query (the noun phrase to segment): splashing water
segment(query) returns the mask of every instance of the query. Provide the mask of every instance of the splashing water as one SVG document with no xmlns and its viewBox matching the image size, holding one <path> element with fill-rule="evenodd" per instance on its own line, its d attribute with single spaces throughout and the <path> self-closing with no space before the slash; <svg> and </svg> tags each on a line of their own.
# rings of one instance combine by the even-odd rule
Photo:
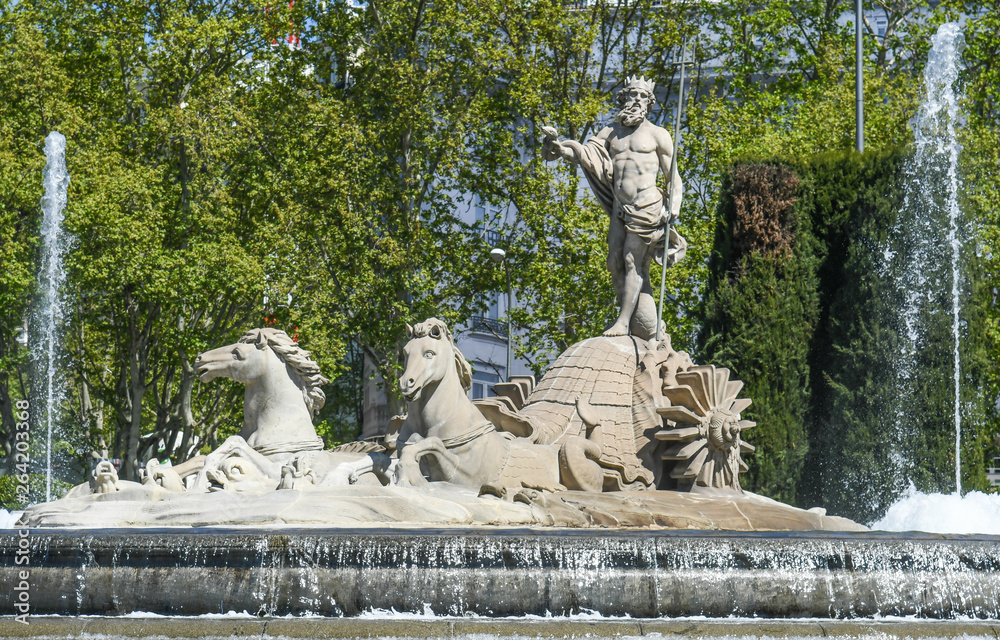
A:
<svg viewBox="0 0 1000 640">
<path fill-rule="evenodd" d="M 962 34 L 958 23 L 945 23 L 934 36 L 925 72 L 925 96 L 913 124 L 916 153 L 909 169 L 903 212 L 913 212 L 913 216 L 902 215 L 896 227 L 905 247 L 903 259 L 896 262 L 899 284 L 904 290 L 903 324 L 905 329 L 904 347 L 897 368 L 897 380 L 902 382 L 902 408 L 916 398 L 921 372 L 917 356 L 932 347 L 931 327 L 936 316 L 949 315 L 952 365 L 952 417 L 954 432 L 954 494 L 920 493 L 910 481 L 909 488 L 889 509 L 882 519 L 872 524 L 871 528 L 893 531 L 921 531 L 933 533 L 965 533 L 1000 534 L 1000 496 L 972 491 L 963 497 L 961 479 L 961 298 L 963 279 L 960 264 L 962 245 L 962 220 L 958 196 L 961 186 L 958 163 L 961 146 L 958 141 L 957 130 L 962 121 L 956 84 L 961 70 Z M 897 413 L 897 428 L 905 432 L 906 414 L 901 411 Z M 887 264 L 899 258 L 891 249 L 886 251 Z"/>
<path fill-rule="evenodd" d="M 951 312 L 952 318 L 954 399 L 953 412 L 955 431 L 955 471 L 956 493 L 961 495 L 961 465 L 960 358 L 960 276 L 959 262 L 961 243 L 958 232 L 961 211 L 958 202 L 959 179 L 958 174 L 958 160 L 960 149 L 956 129 L 961 117 L 955 85 L 960 71 L 962 34 L 958 23 L 947 23 L 941 26 L 932 40 L 932 48 L 925 71 L 926 96 L 914 124 L 916 147 L 916 162 L 920 165 L 929 162 L 938 163 L 944 161 L 947 174 L 947 195 L 943 205 L 948 221 L 948 241 L 951 251 Z"/>
<path fill-rule="evenodd" d="M 963 496 L 957 494 L 921 493 L 911 483 L 907 492 L 891 507 L 882 519 L 870 525 L 872 529 L 888 531 L 920 531 L 930 533 L 972 534 L 985 534 L 1000 535 L 1000 495 L 972 491 Z"/>
<path fill-rule="evenodd" d="M 62 290 L 66 277 L 64 258 L 69 246 L 69 238 L 62 228 L 63 212 L 66 205 L 69 177 L 65 162 L 66 138 L 58 132 L 52 131 L 45 140 L 46 165 L 44 172 L 44 195 L 41 202 L 43 217 L 41 232 L 43 241 L 41 264 L 39 272 L 40 297 L 36 320 L 36 332 L 32 356 L 44 386 L 35 396 L 41 399 L 46 429 L 45 454 L 46 502 L 52 499 L 52 460 L 53 432 L 57 424 L 59 408 L 65 397 L 64 382 L 58 368 L 60 330 L 65 313 Z"/>
<path fill-rule="evenodd" d="M 940 363 L 951 359 L 950 410 L 954 435 L 954 476 L 956 493 L 961 495 L 961 298 L 964 282 L 960 266 L 963 230 L 958 196 L 961 186 L 958 163 L 961 148 L 956 135 L 962 119 L 955 87 L 961 68 L 962 34 L 957 23 L 943 24 L 934 37 L 925 72 L 925 95 L 919 110 L 912 123 L 917 153 L 908 164 L 902 212 L 895 226 L 891 246 L 886 247 L 882 259 L 898 290 L 902 304 L 899 317 L 901 346 L 893 368 L 900 402 L 896 403 L 893 432 L 887 435 L 899 450 L 901 481 L 904 485 L 912 476 L 915 452 L 911 449 L 922 427 L 915 424 L 909 410 L 929 401 L 927 391 L 940 385 Z M 932 415 L 945 410 L 943 406 L 924 404 L 917 414 Z M 944 342 L 950 342 L 950 353 L 935 360 L 934 354 Z"/>
<path fill-rule="evenodd" d="M 0 530 L 7 529 L 11 529 L 15 528 L 18 521 L 23 512 L 24 511 L 14 511 L 12 512 L 5 509 L 0 509 Z"/>
</svg>

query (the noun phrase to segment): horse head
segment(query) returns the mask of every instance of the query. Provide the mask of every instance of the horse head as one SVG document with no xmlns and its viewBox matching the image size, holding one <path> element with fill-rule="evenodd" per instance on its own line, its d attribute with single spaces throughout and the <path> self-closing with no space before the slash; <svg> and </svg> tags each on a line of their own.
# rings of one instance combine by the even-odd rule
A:
<svg viewBox="0 0 1000 640">
<path fill-rule="evenodd" d="M 454 344 L 452 334 L 445 323 L 435 318 L 431 318 L 414 326 L 406 325 L 406 335 L 409 340 L 403 349 L 404 371 L 399 380 L 400 389 L 408 404 L 418 401 L 425 389 L 433 388 L 454 373 L 462 387 L 467 391 L 471 385 L 471 367 Z"/>
<path fill-rule="evenodd" d="M 302 349 L 283 331 L 271 328 L 257 328 L 249 331 L 236 343 L 205 352 L 197 356 L 194 365 L 202 382 L 208 382 L 218 377 L 226 377 L 245 384 L 249 384 L 275 370 L 286 372 L 300 390 L 311 415 L 315 415 L 325 405 L 325 395 L 320 387 L 329 381 L 321 375 L 319 367 L 308 351 Z"/>
<path fill-rule="evenodd" d="M 207 382 L 219 377 L 227 378 L 246 384 L 266 375 L 272 362 L 277 356 L 270 350 L 263 332 L 272 329 L 255 329 L 244 335 L 237 343 L 217 348 L 198 355 L 195 361 L 195 367 L 201 380 Z"/>
<path fill-rule="evenodd" d="M 293 452 L 323 448 L 323 443 L 314 430 L 312 419 L 325 404 L 325 395 L 320 387 L 329 381 L 321 375 L 319 367 L 308 351 L 301 349 L 285 332 L 270 328 L 249 330 L 237 343 L 202 353 L 195 359 L 195 367 L 201 380 L 207 382 L 217 377 L 227 377 L 244 384 L 244 422 L 241 436 L 255 449 L 264 454 Z"/>
</svg>

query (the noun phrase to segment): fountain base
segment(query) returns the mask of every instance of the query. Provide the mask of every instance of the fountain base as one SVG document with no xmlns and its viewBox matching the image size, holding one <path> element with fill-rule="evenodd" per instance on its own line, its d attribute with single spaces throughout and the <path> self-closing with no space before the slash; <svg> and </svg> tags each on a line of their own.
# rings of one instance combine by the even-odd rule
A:
<svg viewBox="0 0 1000 640">
<path fill-rule="evenodd" d="M 259 493 L 223 491 L 205 493 L 169 492 L 158 486 L 125 483 L 121 491 L 67 498 L 26 508 L 19 524 L 30 527 L 142 527 L 239 525 L 262 526 L 403 526 L 418 527 L 459 526 L 650 527 L 654 528 L 747 531 L 823 530 L 828 531 L 862 531 L 867 529 L 845 518 L 827 516 L 823 510 L 802 510 L 752 493 L 707 489 L 702 492 L 652 491 L 590 493 L 581 491 L 534 492 L 524 500 L 477 495 L 475 491 L 446 483 L 432 483 L 419 488 L 352 485 L 302 490 L 284 490 Z"/>
<path fill-rule="evenodd" d="M 183 616 L 244 611 L 254 615 L 356 616 L 379 610 L 461 616 L 569 615 L 590 611 L 605 616 L 648 618 L 684 616 L 790 618 L 848 618 L 889 616 L 1000 619 L 1000 537 L 863 533 L 741 533 L 527 529 L 309 529 L 264 531 L 202 528 L 193 530 L 30 530 L 30 566 L 15 566 L 19 537 L 14 531 L 0 537 L 0 572 L 12 585 L 19 570 L 29 569 L 31 614 L 124 615 L 136 612 Z M 0 594 L 8 611 L 13 611 L 13 593 Z"/>
<path fill-rule="evenodd" d="M 0 637 L 75 638 L 174 638 L 178 639 L 229 638 L 285 639 L 290 638 L 450 638 L 522 639 L 530 637 L 603 639 L 608 638 L 650 637 L 743 639 L 816 638 L 835 640 L 941 638 L 984 639 L 1000 636 L 1000 625 L 993 621 L 861 620 L 856 621 L 731 619 L 725 620 L 681 619 L 604 619 L 594 616 L 575 618 L 483 619 L 393 616 L 352 619 L 218 617 L 186 618 L 142 617 L 119 618 L 101 617 L 33 617 L 30 627 L 0 617 Z"/>
</svg>

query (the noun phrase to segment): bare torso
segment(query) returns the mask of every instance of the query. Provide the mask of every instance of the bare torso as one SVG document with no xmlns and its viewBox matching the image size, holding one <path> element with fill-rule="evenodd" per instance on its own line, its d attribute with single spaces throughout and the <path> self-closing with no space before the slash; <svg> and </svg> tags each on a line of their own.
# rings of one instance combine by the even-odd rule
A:
<svg viewBox="0 0 1000 640">
<path fill-rule="evenodd" d="M 648 199 L 652 194 L 646 194 L 647 190 L 655 189 L 658 171 L 665 162 L 669 162 L 670 144 L 669 137 L 664 130 L 645 119 L 639 126 L 633 128 L 617 123 L 603 130 L 597 138 L 603 138 L 612 160 L 613 170 L 612 188 L 616 199 L 623 204 L 640 204 Z"/>
<path fill-rule="evenodd" d="M 608 336 L 628 335 L 631 329 L 644 336 L 656 335 L 659 321 L 651 293 L 649 266 L 657 246 L 665 241 L 665 225 L 672 210 L 656 185 L 657 176 L 662 169 L 672 192 L 681 184 L 672 163 L 673 143 L 670 135 L 662 128 L 646 120 L 649 106 L 653 101 L 652 90 L 646 81 L 633 79 L 619 94 L 618 102 L 622 109 L 615 123 L 605 128 L 591 142 L 600 142 L 607 150 L 611 163 L 611 190 L 614 201 L 608 202 L 606 160 L 592 158 L 584 145 L 574 140 L 559 141 L 557 132 L 551 127 L 544 128 L 543 159 L 552 160 L 560 157 L 589 168 L 601 185 L 594 191 L 611 217 L 608 234 L 608 265 L 620 307 L 619 318 L 604 333 Z M 637 320 L 632 327 L 633 313 Z M 679 206 L 679 197 L 673 201 Z"/>
</svg>

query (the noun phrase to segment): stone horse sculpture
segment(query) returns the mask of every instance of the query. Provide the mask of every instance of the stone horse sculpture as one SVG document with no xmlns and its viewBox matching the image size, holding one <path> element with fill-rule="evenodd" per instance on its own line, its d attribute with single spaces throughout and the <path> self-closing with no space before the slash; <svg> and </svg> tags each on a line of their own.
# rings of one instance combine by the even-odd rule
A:
<svg viewBox="0 0 1000 640">
<path fill-rule="evenodd" d="M 271 328 L 249 330 L 237 343 L 205 352 L 197 357 L 195 364 L 201 380 L 206 383 L 217 377 L 227 377 L 245 384 L 243 428 L 240 435 L 231 437 L 208 456 L 192 487 L 194 491 L 232 490 L 258 492 L 272 490 L 342 485 L 359 481 L 346 464 L 366 459 L 366 454 L 382 447 L 352 445 L 324 452 L 324 443 L 316 433 L 312 419 L 325 404 L 325 395 L 319 386 L 328 382 L 309 352 L 303 349 L 283 331 Z M 382 455 L 371 465 L 375 475 L 364 479 L 385 484 L 390 480 L 381 472 L 389 465 Z"/>
<path fill-rule="evenodd" d="M 201 456 L 174 467 L 165 466 L 152 459 L 147 465 L 143 484 L 156 485 L 168 491 L 210 492 L 227 490 L 258 492 L 349 483 L 349 476 L 334 470 L 342 463 L 356 461 L 368 452 L 365 447 L 352 446 L 350 451 L 324 451 L 324 444 L 313 427 L 313 417 L 325 404 L 325 395 L 319 386 L 327 382 L 310 353 L 300 347 L 283 331 L 271 328 L 251 329 L 236 343 L 202 353 L 196 358 L 195 367 L 202 381 L 207 382 L 224 376 L 244 384 L 244 420 L 240 435 L 231 437 L 207 456 Z M 182 481 L 184 476 L 197 474 L 188 488 Z"/>
<path fill-rule="evenodd" d="M 571 438 L 558 445 L 540 445 L 497 429 L 467 397 L 471 381 L 471 367 L 456 347 L 448 327 L 440 320 L 432 318 L 407 329 L 408 342 L 404 349 L 405 369 L 399 381 L 401 391 L 407 403 L 407 416 L 397 439 L 397 458 L 394 471 L 397 484 L 414 485 L 434 481 L 446 481 L 502 496 L 508 488 L 518 490 L 522 488 L 551 490 L 568 489 L 602 491 L 603 472 L 595 461 L 601 454 L 600 446 L 581 437 Z"/>
<path fill-rule="evenodd" d="M 858 525 L 783 506 L 739 491 L 740 452 L 752 450 L 739 435 L 753 424 L 739 418 L 750 401 L 738 397 L 742 384 L 730 379 L 728 370 L 694 366 L 688 358 L 663 346 L 634 342 L 630 336 L 586 339 L 563 354 L 537 386 L 515 404 L 505 405 L 506 412 L 468 400 L 471 370 L 442 321 L 431 319 L 408 328 L 405 371 L 399 383 L 410 409 L 387 456 L 382 446 L 360 441 L 323 451 L 310 421 L 321 400 L 319 367 L 285 333 L 271 329 L 253 329 L 235 344 L 205 353 L 196 361 L 203 381 L 226 374 L 248 386 L 243 436 L 231 436 L 213 452 L 173 466 L 148 460 L 142 484 L 120 480 L 102 442 L 90 483 L 79 484 L 60 500 L 30 507 L 20 521 L 27 526 L 79 526 L 333 523 L 402 523 L 577 527 L 606 525 L 727 528 L 807 528 L 852 529 Z M 711 489 L 694 499 L 678 491 L 652 491 L 642 474 L 662 459 L 677 463 L 664 471 L 677 490 Z M 478 495 L 505 497 L 509 500 L 477 499 Z"/>
<path fill-rule="evenodd" d="M 244 383 L 244 420 L 240 436 L 256 451 L 264 455 L 324 449 L 323 441 L 315 432 L 312 419 L 325 403 L 325 395 L 320 387 L 329 381 L 321 375 L 318 364 L 283 331 L 271 328 L 250 329 L 237 343 L 205 352 L 196 357 L 195 366 L 201 380 L 206 383 L 218 377 L 225 377 Z"/>
<path fill-rule="evenodd" d="M 368 443 L 350 443 L 327 452 L 311 421 L 324 404 L 325 395 L 319 386 L 327 382 L 310 353 L 302 348 L 283 331 L 271 328 L 258 328 L 249 331 L 235 343 L 199 354 L 194 363 L 201 380 L 207 382 L 219 377 L 226 377 L 245 384 L 243 425 L 240 435 L 231 437 L 209 454 L 197 456 L 179 465 L 161 464 L 155 459 L 148 461 L 142 475 L 142 483 L 152 491 L 203 493 L 221 491 L 264 493 L 280 489 L 296 489 L 353 484 L 388 484 L 390 480 L 385 472 L 389 462 L 381 446 Z M 91 482 L 75 488 L 67 495 L 71 497 L 139 488 L 137 484 L 119 480 L 102 444 L 102 454 L 94 454 L 98 462 Z M 365 460 L 367 469 L 375 474 L 359 478 L 348 464 Z"/>
</svg>

